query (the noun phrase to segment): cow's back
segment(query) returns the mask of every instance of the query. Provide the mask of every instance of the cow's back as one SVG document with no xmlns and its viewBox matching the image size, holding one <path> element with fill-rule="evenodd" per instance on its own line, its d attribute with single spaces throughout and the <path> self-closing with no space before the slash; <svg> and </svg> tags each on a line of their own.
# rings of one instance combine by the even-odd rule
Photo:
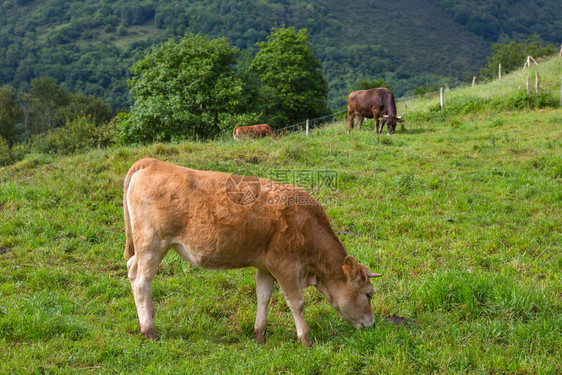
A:
<svg viewBox="0 0 562 375">
<path fill-rule="evenodd" d="M 146 166 L 133 174 L 126 196 L 129 208 L 134 237 L 157 238 L 164 242 L 166 247 L 176 248 L 177 252 L 187 251 L 184 257 L 198 266 L 206 268 L 234 268 L 263 265 L 278 252 L 293 251 L 298 253 L 305 246 L 303 233 L 312 222 L 317 226 L 327 226 L 326 232 L 332 232 L 323 209 L 309 194 L 301 190 L 264 179 L 249 179 L 250 184 L 259 184 L 258 194 L 243 195 L 249 191 L 236 192 L 241 182 L 232 180 L 233 175 L 225 173 L 194 170 L 155 160 L 148 162 L 144 158 Z"/>
<path fill-rule="evenodd" d="M 372 118 L 373 116 L 373 111 L 383 113 L 396 114 L 396 109 L 394 97 L 392 91 L 386 88 L 375 88 L 367 90 L 358 90 L 351 93 L 348 97 L 348 113 L 356 113 L 363 117 Z"/>
<path fill-rule="evenodd" d="M 235 140 L 239 139 L 241 135 L 247 135 L 252 138 L 260 138 L 268 136 L 273 136 L 275 133 L 273 129 L 270 125 L 264 124 L 258 124 L 260 125 L 242 126 L 233 128 L 233 137 Z"/>
</svg>

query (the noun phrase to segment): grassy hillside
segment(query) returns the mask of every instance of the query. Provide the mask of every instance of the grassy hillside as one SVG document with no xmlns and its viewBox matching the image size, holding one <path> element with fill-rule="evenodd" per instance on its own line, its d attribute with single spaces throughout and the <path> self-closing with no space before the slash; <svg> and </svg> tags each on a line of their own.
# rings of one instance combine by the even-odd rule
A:
<svg viewBox="0 0 562 375">
<path fill-rule="evenodd" d="M 562 60 L 558 55 L 541 60 L 539 65 L 534 64 L 529 68 L 518 70 L 503 76 L 501 80 L 497 79 L 483 84 L 478 83 L 474 86 L 468 85 L 444 90 L 444 106 L 445 114 L 465 114 L 471 112 L 514 110 L 520 109 L 530 104 L 532 100 L 541 100 L 543 105 L 559 105 L 560 101 L 562 69 Z M 411 117 L 436 118 L 440 116 L 440 101 L 439 92 L 423 97 L 419 97 L 408 100 L 401 100 L 397 103 L 398 112 Z M 535 95 L 535 78 L 538 71 L 540 96 Z M 529 77 L 531 96 L 526 96 L 526 77 Z"/>
<path fill-rule="evenodd" d="M 368 124 L 363 132 L 347 135 L 343 122 L 312 132 L 308 138 L 301 133 L 279 139 L 239 142 L 160 144 L 147 147 L 100 150 L 65 158 L 34 155 L 0 172 L 0 373 L 134 373 L 350 373 L 561 373 L 562 305 L 561 295 L 562 249 L 562 108 L 534 111 L 510 112 L 492 111 L 435 121 L 413 120 L 393 137 L 376 136 Z M 305 314 L 315 346 L 305 349 L 296 341 L 293 319 L 279 290 L 275 291 L 269 311 L 268 341 L 264 346 L 254 343 L 253 327 L 256 307 L 254 270 L 205 271 L 192 268 L 172 253 L 165 258 L 154 281 L 153 292 L 157 313 L 155 321 L 161 341 L 146 341 L 138 334 L 136 311 L 122 256 L 124 239 L 121 203 L 123 178 L 132 163 L 145 155 L 199 169 L 232 172 L 244 169 L 261 176 L 297 175 L 301 170 L 336 172 L 338 188 L 320 189 L 314 193 L 323 204 L 347 251 L 384 277 L 374 280 L 376 326 L 359 332 L 346 324 L 315 289 L 305 290 Z M 391 315 L 406 317 L 412 324 L 397 326 L 384 320 Z"/>
</svg>

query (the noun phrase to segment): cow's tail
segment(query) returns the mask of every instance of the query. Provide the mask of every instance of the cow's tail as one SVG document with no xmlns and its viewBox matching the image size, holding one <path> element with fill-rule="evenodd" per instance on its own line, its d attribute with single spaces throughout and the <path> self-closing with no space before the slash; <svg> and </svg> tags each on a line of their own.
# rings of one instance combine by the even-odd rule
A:
<svg viewBox="0 0 562 375">
<path fill-rule="evenodd" d="M 125 227 L 126 241 L 124 252 L 124 258 L 127 260 L 135 255 L 135 251 L 133 238 L 132 225 L 129 210 L 127 197 L 130 183 L 133 175 L 138 171 L 146 167 L 148 159 L 141 159 L 134 164 L 129 170 L 124 181 L 123 190 L 123 206 Z"/>
</svg>

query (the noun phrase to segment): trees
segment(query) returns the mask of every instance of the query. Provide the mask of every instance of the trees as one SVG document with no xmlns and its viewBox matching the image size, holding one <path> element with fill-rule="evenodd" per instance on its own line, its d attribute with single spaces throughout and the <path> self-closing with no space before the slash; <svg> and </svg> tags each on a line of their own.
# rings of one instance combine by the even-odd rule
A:
<svg viewBox="0 0 562 375">
<path fill-rule="evenodd" d="M 266 42 L 258 43 L 259 49 L 252 61 L 251 66 L 258 74 L 261 83 L 260 87 L 258 107 L 264 112 L 267 122 L 278 127 L 310 118 L 318 117 L 328 112 L 327 101 L 328 88 L 327 83 L 320 70 L 321 65 L 313 54 L 310 46 L 307 41 L 307 29 L 302 29 L 297 32 L 293 27 L 288 28 L 273 28 Z"/>
<path fill-rule="evenodd" d="M 369 80 L 360 79 L 356 86 L 354 90 L 366 90 L 374 88 L 383 87 L 393 90 L 390 84 L 383 78 L 378 78 L 373 80 L 367 81 Z"/>
<path fill-rule="evenodd" d="M 229 44 L 225 38 L 213 39 L 200 35 L 191 35 L 176 42 L 171 40 L 156 48 L 132 67 L 133 77 L 129 83 L 135 102 L 130 111 L 130 116 L 121 123 L 124 143 L 139 142 L 166 141 L 174 139 L 197 138 L 204 139 L 212 137 L 223 131 L 230 131 L 234 125 L 249 125 L 259 117 L 256 113 L 263 112 L 266 122 L 279 126 L 326 114 L 328 110 L 326 100 L 328 89 L 326 82 L 319 69 L 320 65 L 312 53 L 307 41 L 306 30 L 301 30 L 297 33 L 294 28 L 274 29 L 267 42 L 259 43 L 260 49 L 252 60 L 247 53 L 239 62 L 237 72 L 233 69 L 240 51 Z"/>
<path fill-rule="evenodd" d="M 78 93 L 73 93 L 60 86 L 51 77 L 45 76 L 44 77 L 33 79 L 31 83 L 31 89 L 23 95 L 23 110 L 25 114 L 24 119 L 25 137 L 30 138 L 36 135 L 64 126 L 66 122 L 85 115 L 92 117 L 92 121 L 98 125 L 110 120 L 112 115 L 111 109 L 105 102 L 98 98 Z"/>
<path fill-rule="evenodd" d="M 538 41 L 538 35 L 535 34 L 525 42 L 518 43 L 512 42 L 508 44 L 503 44 L 497 43 L 492 45 L 493 54 L 487 58 L 488 61 L 487 66 L 480 71 L 482 75 L 487 78 L 492 78 L 497 77 L 498 71 L 498 65 L 502 64 L 502 73 L 507 73 L 515 69 L 522 68 L 527 56 L 532 56 L 536 58 L 551 55 L 557 51 L 551 43 L 544 46 Z"/>
<path fill-rule="evenodd" d="M 307 41 L 306 30 L 296 32 L 294 28 L 273 30 L 267 42 L 259 44 L 260 50 L 252 60 L 247 53 L 239 62 L 237 72 L 233 69 L 240 51 L 229 44 L 225 38 L 213 39 L 200 35 L 191 35 L 176 42 L 172 40 L 162 44 L 132 66 L 133 78 L 128 82 L 135 102 L 130 111 L 130 116 L 121 123 L 124 143 L 139 142 L 168 141 L 174 139 L 197 138 L 204 139 L 212 137 L 223 131 L 230 131 L 234 125 L 249 125 L 259 117 L 256 113 L 263 112 L 267 122 L 278 126 L 320 116 L 327 112 L 326 98 L 328 87 L 319 69 L 320 65 L 312 53 Z"/>
<path fill-rule="evenodd" d="M 65 120 L 64 116 L 60 113 L 59 109 L 67 105 L 70 100 L 70 92 L 60 86 L 51 78 L 47 76 L 32 80 L 29 92 L 23 95 L 24 109 L 26 114 L 24 124 L 28 136 L 39 134 L 63 125 Z"/>
<path fill-rule="evenodd" d="M 18 137 L 16 125 L 22 118 L 22 112 L 18 104 L 15 99 L 15 96 L 12 90 L 9 86 L 4 86 L 0 88 L 0 139 L 4 139 L 8 145 L 12 145 L 16 142 Z"/>
<path fill-rule="evenodd" d="M 228 127 L 228 117 L 237 113 L 242 100 L 242 81 L 235 76 L 232 68 L 236 61 L 239 51 L 228 43 L 226 38 L 212 39 L 205 36 L 193 34 L 176 42 L 172 40 L 162 44 L 133 65 L 131 70 L 134 76 L 129 83 L 134 100 L 129 119 L 123 122 L 122 127 L 125 142 L 168 141 L 175 138 L 209 138 L 219 133 L 221 127 Z"/>
</svg>

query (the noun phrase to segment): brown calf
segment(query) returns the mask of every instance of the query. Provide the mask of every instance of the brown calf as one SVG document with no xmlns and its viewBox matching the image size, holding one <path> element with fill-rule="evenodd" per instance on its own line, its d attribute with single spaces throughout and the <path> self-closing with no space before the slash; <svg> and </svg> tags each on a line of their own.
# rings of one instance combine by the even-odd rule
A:
<svg viewBox="0 0 562 375">
<path fill-rule="evenodd" d="M 235 127 L 233 130 L 233 136 L 234 140 L 238 140 L 243 136 L 247 136 L 251 138 L 260 138 L 268 136 L 274 136 L 275 133 L 272 127 L 266 124 L 262 124 L 258 125 L 247 126 Z"/>
<path fill-rule="evenodd" d="M 257 311 L 255 325 L 256 340 L 264 343 L 267 309 L 276 280 L 279 284 L 294 318 L 299 339 L 306 345 L 311 345 L 309 329 L 304 318 L 304 302 L 301 289 L 314 285 L 340 314 L 356 328 L 369 327 L 374 319 L 370 301 L 374 290 L 368 278 L 381 276 L 371 273 L 348 254 L 332 229 L 324 209 L 314 198 L 304 191 L 288 185 L 280 184 L 265 179 L 189 169 L 152 159 L 141 159 L 132 166 L 125 179 L 123 203 L 126 235 L 125 256 L 139 319 L 140 330 L 146 337 L 155 338 L 156 334 L 153 319 L 155 312 L 150 290 L 158 265 L 170 248 L 195 266 L 209 269 L 256 268 Z"/>
</svg>

